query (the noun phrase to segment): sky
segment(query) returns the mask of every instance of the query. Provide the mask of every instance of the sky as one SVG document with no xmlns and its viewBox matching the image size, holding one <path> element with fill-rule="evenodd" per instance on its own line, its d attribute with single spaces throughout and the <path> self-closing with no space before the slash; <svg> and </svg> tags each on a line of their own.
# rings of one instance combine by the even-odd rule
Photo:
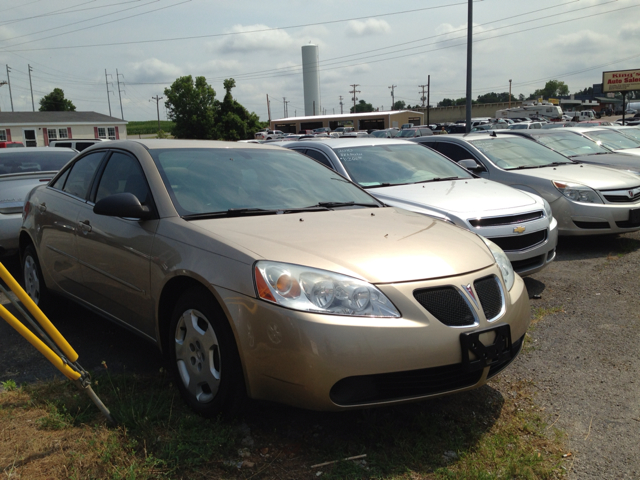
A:
<svg viewBox="0 0 640 480">
<path fill-rule="evenodd" d="M 167 119 L 164 101 L 164 90 L 181 76 L 204 76 L 222 101 L 224 79 L 235 78 L 234 98 L 264 121 L 268 120 L 267 94 L 270 100 L 271 119 L 284 118 L 286 104 L 289 116 L 304 115 L 301 46 L 311 43 L 319 46 L 322 114 L 340 113 L 341 96 L 345 113 L 353 103 L 350 85 L 357 84 L 357 98 L 385 111 L 391 109 L 391 85 L 396 99 L 413 106 L 419 103 L 430 74 L 430 105 L 435 106 L 440 99 L 465 97 L 466 85 L 468 0 L 423 0 L 407 2 L 368 0 L 263 1 L 169 0 L 0 0 L 0 83 L 7 80 L 7 64 L 12 96 L 7 85 L 0 86 L 0 111 L 16 111 L 33 111 L 29 72 L 36 112 L 41 97 L 60 87 L 79 111 L 93 111 L 132 121 L 157 119 L 157 105 L 161 120 Z M 472 98 L 490 92 L 509 92 L 527 96 L 551 79 L 564 81 L 572 94 L 602 81 L 602 71 L 640 69 L 640 0 L 474 0 L 473 5 L 473 37 Z"/>
</svg>

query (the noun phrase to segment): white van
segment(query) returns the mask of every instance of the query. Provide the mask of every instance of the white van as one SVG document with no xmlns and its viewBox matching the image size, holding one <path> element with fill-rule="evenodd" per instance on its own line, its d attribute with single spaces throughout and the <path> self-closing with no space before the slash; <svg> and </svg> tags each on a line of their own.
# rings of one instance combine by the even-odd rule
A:
<svg viewBox="0 0 640 480">
<path fill-rule="evenodd" d="M 99 139 L 76 139 L 54 140 L 50 141 L 49 144 L 50 147 L 63 147 L 72 148 L 80 152 L 89 147 L 97 143 L 101 142 L 110 141 L 107 139 Z"/>
</svg>

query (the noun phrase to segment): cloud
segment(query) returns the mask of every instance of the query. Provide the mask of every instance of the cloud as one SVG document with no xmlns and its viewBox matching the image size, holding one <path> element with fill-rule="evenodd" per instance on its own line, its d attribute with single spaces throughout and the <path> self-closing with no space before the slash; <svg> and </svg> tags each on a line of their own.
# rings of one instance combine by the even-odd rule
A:
<svg viewBox="0 0 640 480">
<path fill-rule="evenodd" d="M 246 26 L 238 25 L 233 26 L 227 33 L 236 33 L 227 37 L 217 44 L 216 50 L 223 53 L 228 53 L 264 51 L 285 50 L 289 49 L 296 43 L 287 32 L 280 30 L 267 30 L 272 27 L 260 24 Z M 242 34 L 245 32 L 255 32 L 248 34 Z"/>
<path fill-rule="evenodd" d="M 181 68 L 172 64 L 164 62 L 156 58 L 150 58 L 140 62 L 135 62 L 131 64 L 130 70 L 128 70 L 128 80 L 138 82 L 164 81 L 177 78 L 183 75 Z"/>
<path fill-rule="evenodd" d="M 376 35 L 389 33 L 391 29 L 390 25 L 384 20 L 370 18 L 365 21 L 353 20 L 348 22 L 347 29 L 347 35 L 352 37 Z"/>
</svg>

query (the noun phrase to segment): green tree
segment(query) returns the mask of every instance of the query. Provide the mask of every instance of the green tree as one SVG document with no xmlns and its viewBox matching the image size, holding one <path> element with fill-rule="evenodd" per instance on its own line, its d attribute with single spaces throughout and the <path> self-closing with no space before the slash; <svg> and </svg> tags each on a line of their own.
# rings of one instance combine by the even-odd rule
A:
<svg viewBox="0 0 640 480">
<path fill-rule="evenodd" d="M 254 113 L 250 112 L 233 98 L 231 91 L 236 85 L 235 79 L 231 78 L 225 80 L 223 84 L 226 92 L 225 96 L 219 110 L 219 120 L 217 126 L 217 135 L 219 139 L 234 141 L 245 139 L 252 138 L 257 131 L 267 126 L 266 122 L 263 123 L 259 121 L 259 117 Z"/>
<path fill-rule="evenodd" d="M 64 98 L 64 93 L 62 89 L 58 88 L 54 88 L 54 90 L 50 93 L 41 98 L 39 102 L 40 106 L 39 111 L 75 111 L 76 109 L 75 105 L 69 100 Z"/>
<path fill-rule="evenodd" d="M 394 103 L 392 110 L 401 110 L 405 109 L 406 104 L 404 101 L 400 100 L 399 100 Z"/>
<path fill-rule="evenodd" d="M 169 88 L 164 89 L 164 94 L 167 99 L 165 103 L 169 120 L 176 122 L 172 132 L 173 136 L 177 138 L 194 139 L 217 139 L 216 123 L 218 116 L 219 103 L 215 98 L 216 92 L 206 81 L 205 77 L 200 76 L 195 78 L 195 83 L 191 75 L 178 78 Z"/>
<path fill-rule="evenodd" d="M 562 81 L 555 80 L 551 80 L 546 83 L 544 88 L 536 90 L 532 95 L 530 95 L 529 99 L 536 99 L 541 97 L 545 99 L 553 98 L 559 96 L 564 96 L 569 95 L 569 89 L 567 85 Z"/>
<path fill-rule="evenodd" d="M 446 98 L 439 102 L 437 106 L 442 107 L 454 106 L 465 105 L 466 103 L 466 97 L 462 97 L 458 99 L 450 99 Z M 472 100 L 472 104 L 478 103 L 476 101 Z"/>
<path fill-rule="evenodd" d="M 509 102 L 509 93 L 507 92 L 499 93 L 491 92 L 486 94 L 478 96 L 477 103 L 492 103 Z M 511 98 L 513 99 L 515 98 L 512 94 Z"/>
<path fill-rule="evenodd" d="M 355 104 L 357 105 L 351 107 L 350 112 L 351 113 L 373 112 L 374 108 L 372 104 L 368 103 L 363 100 L 359 100 L 358 104 Z"/>
</svg>

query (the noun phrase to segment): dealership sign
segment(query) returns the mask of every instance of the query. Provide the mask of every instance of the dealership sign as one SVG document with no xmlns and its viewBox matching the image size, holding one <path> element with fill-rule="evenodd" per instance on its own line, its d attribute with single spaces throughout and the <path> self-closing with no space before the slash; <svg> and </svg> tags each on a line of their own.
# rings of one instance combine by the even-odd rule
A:
<svg viewBox="0 0 640 480">
<path fill-rule="evenodd" d="M 615 71 L 603 72 L 603 92 L 624 92 L 634 90 L 640 90 L 640 70 L 625 70 L 621 71 Z"/>
</svg>

